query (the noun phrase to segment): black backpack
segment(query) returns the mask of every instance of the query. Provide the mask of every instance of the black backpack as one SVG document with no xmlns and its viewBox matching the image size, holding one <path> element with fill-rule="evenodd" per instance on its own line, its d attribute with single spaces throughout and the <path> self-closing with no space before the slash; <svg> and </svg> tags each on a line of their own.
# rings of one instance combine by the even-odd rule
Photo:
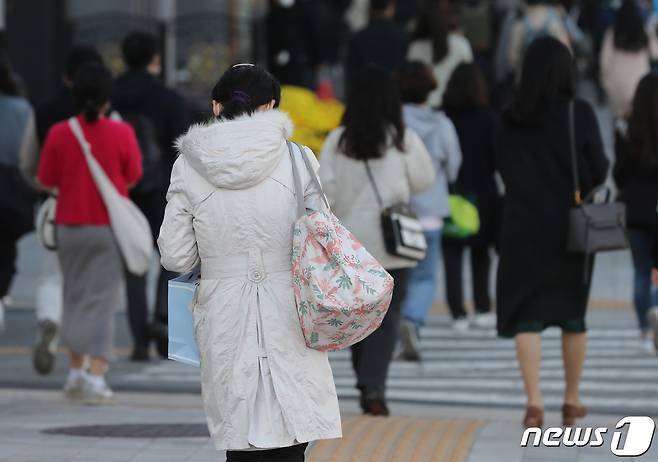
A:
<svg viewBox="0 0 658 462">
<path fill-rule="evenodd" d="M 141 179 L 131 191 L 131 194 L 143 194 L 155 191 L 163 187 L 163 159 L 162 150 L 158 142 L 157 132 L 153 123 L 147 116 L 139 113 L 121 113 L 120 116 L 122 120 L 128 123 L 133 127 L 142 155 L 142 163 L 143 175 Z"/>
</svg>

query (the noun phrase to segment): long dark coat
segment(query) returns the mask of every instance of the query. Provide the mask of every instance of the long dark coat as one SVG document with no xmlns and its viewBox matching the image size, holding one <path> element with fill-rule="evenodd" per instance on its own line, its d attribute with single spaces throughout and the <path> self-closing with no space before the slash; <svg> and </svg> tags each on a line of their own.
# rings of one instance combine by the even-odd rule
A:
<svg viewBox="0 0 658 462">
<path fill-rule="evenodd" d="M 497 287 L 498 331 L 500 335 L 511 335 L 519 321 L 539 321 L 551 323 L 584 319 L 590 285 L 584 283 L 585 257 L 567 253 L 568 213 L 574 202 L 574 189 L 570 159 L 568 120 L 568 102 L 564 100 L 553 105 L 541 126 L 518 125 L 508 120 L 503 122 L 498 140 L 497 164 L 506 188 L 503 214 Z M 605 155 L 595 114 L 587 102 L 577 100 L 575 106 L 575 124 L 577 153 L 583 196 L 605 181 L 609 163 Z"/>
</svg>

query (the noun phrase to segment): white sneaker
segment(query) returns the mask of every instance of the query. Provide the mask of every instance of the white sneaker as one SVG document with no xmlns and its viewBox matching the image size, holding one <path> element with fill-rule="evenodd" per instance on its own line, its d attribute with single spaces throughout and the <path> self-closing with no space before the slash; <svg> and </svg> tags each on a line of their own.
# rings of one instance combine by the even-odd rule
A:
<svg viewBox="0 0 658 462">
<path fill-rule="evenodd" d="M 653 335 L 650 334 L 648 335 L 643 334 L 640 339 L 640 349 L 643 354 L 652 356 L 656 354 L 656 351 L 654 345 Z"/>
<path fill-rule="evenodd" d="M 482 329 L 493 329 L 496 325 L 496 316 L 492 311 L 487 313 L 476 313 L 473 318 L 473 324 L 475 328 Z"/>
<path fill-rule="evenodd" d="M 454 320 L 452 324 L 452 326 L 453 330 L 459 333 L 464 333 L 468 331 L 470 326 L 470 324 L 468 318 L 464 317 L 463 318 L 459 318 Z"/>
<path fill-rule="evenodd" d="M 658 353 L 658 307 L 652 307 L 647 314 L 648 321 L 650 325 L 653 332 L 653 340 L 654 348 Z"/>
<path fill-rule="evenodd" d="M 114 396 L 113 392 L 103 377 L 88 376 L 84 383 L 82 391 L 82 397 L 85 404 L 96 405 L 106 404 L 110 402 Z"/>
<path fill-rule="evenodd" d="M 81 375 L 72 376 L 70 373 L 64 386 L 63 391 L 66 398 L 73 400 L 78 400 L 82 399 L 84 386 L 86 382 L 86 372 Z"/>
</svg>

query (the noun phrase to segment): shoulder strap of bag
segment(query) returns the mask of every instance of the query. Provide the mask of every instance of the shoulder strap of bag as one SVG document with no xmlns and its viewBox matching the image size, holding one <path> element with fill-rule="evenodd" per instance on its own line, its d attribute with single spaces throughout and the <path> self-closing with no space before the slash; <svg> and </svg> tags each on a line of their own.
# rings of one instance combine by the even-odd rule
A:
<svg viewBox="0 0 658 462">
<path fill-rule="evenodd" d="M 384 206 L 382 198 L 378 189 L 373 175 L 368 161 L 369 160 L 365 159 L 364 162 L 368 177 L 371 184 L 373 188 L 377 201 L 379 205 L 382 210 L 384 209 Z"/>
<path fill-rule="evenodd" d="M 92 153 L 90 144 L 86 139 L 78 120 L 75 116 L 67 120 L 69 125 L 69 126 L 82 149 L 84 156 L 93 179 L 104 201 L 108 199 L 105 196 L 107 189 L 105 188 L 111 188 L 116 192 L 116 188 Z"/>
<path fill-rule="evenodd" d="M 297 204 L 298 218 L 306 214 L 306 207 L 304 201 L 304 191 L 302 187 L 300 175 L 292 146 L 295 145 L 299 151 L 313 183 L 322 197 L 325 206 L 329 209 L 329 204 L 320 182 L 302 146 L 293 142 L 287 141 L 289 153 L 292 165 L 293 179 L 295 186 L 295 193 L 297 200 Z"/>
<path fill-rule="evenodd" d="M 568 107 L 569 139 L 570 147 L 570 152 L 574 189 L 574 201 L 576 205 L 580 205 L 582 202 L 577 155 L 575 135 L 575 103 L 571 101 Z"/>
</svg>

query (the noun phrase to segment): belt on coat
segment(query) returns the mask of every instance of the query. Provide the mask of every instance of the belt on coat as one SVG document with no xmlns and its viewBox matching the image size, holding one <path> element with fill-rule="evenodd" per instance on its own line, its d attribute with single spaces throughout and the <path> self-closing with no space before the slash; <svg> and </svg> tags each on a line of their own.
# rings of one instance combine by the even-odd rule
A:
<svg viewBox="0 0 658 462">
<path fill-rule="evenodd" d="M 245 277 L 250 281 L 257 284 L 262 282 L 267 279 L 268 274 L 280 272 L 290 272 L 292 268 L 292 258 L 290 254 L 272 253 L 264 253 L 258 249 L 253 249 L 241 254 L 226 256 L 215 256 L 202 258 L 201 269 L 201 279 L 218 279 L 230 277 Z"/>
</svg>

